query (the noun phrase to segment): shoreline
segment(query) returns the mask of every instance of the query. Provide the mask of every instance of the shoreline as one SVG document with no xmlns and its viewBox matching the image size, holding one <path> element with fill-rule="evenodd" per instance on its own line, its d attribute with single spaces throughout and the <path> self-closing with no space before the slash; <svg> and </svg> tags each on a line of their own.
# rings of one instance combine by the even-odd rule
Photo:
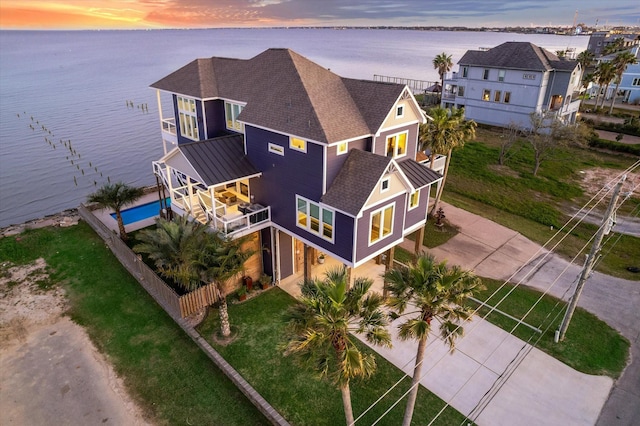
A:
<svg viewBox="0 0 640 426">
<path fill-rule="evenodd" d="M 80 219 L 80 216 L 77 208 L 63 210 L 63 211 L 45 216 L 41 218 L 33 219 L 20 224 L 15 224 L 0 228 L 0 238 L 14 236 L 21 234 L 24 231 L 28 229 L 36 229 L 51 226 L 69 227 L 77 224 Z"/>
</svg>

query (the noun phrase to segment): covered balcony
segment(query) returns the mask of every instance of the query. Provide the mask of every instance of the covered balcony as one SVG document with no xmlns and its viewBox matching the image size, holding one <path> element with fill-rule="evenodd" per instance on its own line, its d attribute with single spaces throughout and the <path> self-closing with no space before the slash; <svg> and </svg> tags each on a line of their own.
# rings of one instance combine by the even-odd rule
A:
<svg viewBox="0 0 640 426">
<path fill-rule="evenodd" d="M 168 190 L 171 201 L 171 209 L 176 213 L 182 215 L 187 214 L 202 223 L 207 223 L 212 227 L 232 237 L 238 237 L 266 227 L 270 225 L 270 207 L 255 203 L 250 187 L 250 180 L 261 175 L 247 160 L 242 150 L 242 135 L 235 135 L 205 141 L 179 145 L 159 160 L 153 162 L 154 173 Z"/>
</svg>

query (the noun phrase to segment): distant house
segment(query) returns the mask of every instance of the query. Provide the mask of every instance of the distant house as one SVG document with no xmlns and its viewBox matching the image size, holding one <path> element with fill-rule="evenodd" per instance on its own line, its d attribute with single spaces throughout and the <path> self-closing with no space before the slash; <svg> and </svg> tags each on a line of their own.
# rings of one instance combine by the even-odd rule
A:
<svg viewBox="0 0 640 426">
<path fill-rule="evenodd" d="M 466 118 L 485 124 L 505 127 L 513 123 L 525 128 L 530 125 L 529 115 L 533 112 L 553 112 L 564 123 L 575 123 L 579 106 L 578 93 L 580 88 L 581 68 L 578 62 L 562 58 L 529 42 L 507 42 L 488 50 L 467 51 L 458 62 L 459 70 L 446 77 L 444 83 L 445 87 L 442 98 L 442 107 L 464 107 Z"/>
<path fill-rule="evenodd" d="M 604 50 L 610 45 L 617 42 L 618 39 L 621 39 L 621 48 L 628 49 L 632 48 L 634 46 L 640 46 L 640 34 L 636 33 L 624 33 L 609 31 L 596 31 L 591 34 L 588 44 L 587 50 L 594 54 L 594 57 L 598 57 L 604 55 Z"/>
<path fill-rule="evenodd" d="M 338 260 L 349 268 L 356 268 L 394 247 L 408 234 L 424 229 L 431 185 L 441 182 L 442 176 L 416 160 L 419 125 L 427 120 L 409 89 L 404 85 L 343 78 L 289 49 L 270 49 L 248 60 L 215 57 L 195 60 L 151 85 L 157 92 L 165 155 L 153 163 L 154 171 L 171 199 L 171 210 L 180 215 L 188 215 L 221 231 L 233 238 L 250 234 L 260 241 L 263 270 L 278 281 L 300 271 L 307 271 L 320 253 Z M 162 98 L 169 96 L 169 105 L 162 106 Z"/>
<path fill-rule="evenodd" d="M 636 45 L 631 48 L 626 50 L 634 55 L 639 63 L 626 65 L 628 66 L 622 76 L 616 97 L 622 98 L 617 101 L 634 104 L 640 104 L 640 45 Z M 589 89 L 589 93 L 592 97 L 596 97 L 599 90 L 601 98 L 608 102 L 613 95 L 616 87 L 616 79 L 607 87 L 600 88 L 594 81 Z M 596 63 L 607 62 L 613 61 L 618 54 L 624 52 L 624 50 L 596 58 Z"/>
</svg>

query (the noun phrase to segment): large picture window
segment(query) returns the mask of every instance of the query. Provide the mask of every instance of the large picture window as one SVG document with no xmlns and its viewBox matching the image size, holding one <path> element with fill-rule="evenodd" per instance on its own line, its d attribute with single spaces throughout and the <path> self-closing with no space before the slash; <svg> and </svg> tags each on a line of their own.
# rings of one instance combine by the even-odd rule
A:
<svg viewBox="0 0 640 426">
<path fill-rule="evenodd" d="M 335 217 L 334 211 L 322 207 L 316 203 L 299 196 L 296 196 L 297 214 L 297 224 L 298 226 L 327 240 L 333 242 L 334 217 Z"/>
<path fill-rule="evenodd" d="M 377 242 L 391 234 L 393 229 L 394 209 L 394 205 L 391 205 L 372 212 L 370 218 L 371 223 L 370 226 L 370 233 L 369 240 L 370 244 Z"/>
<path fill-rule="evenodd" d="M 235 103 L 225 102 L 226 129 L 233 130 L 239 132 L 244 133 L 244 127 L 243 123 L 239 122 L 237 118 L 240 114 L 244 106 Z"/>
<path fill-rule="evenodd" d="M 177 99 L 180 130 L 181 135 L 195 141 L 199 140 L 197 120 L 196 105 L 196 100 L 178 96 Z"/>
<path fill-rule="evenodd" d="M 388 135 L 386 142 L 386 156 L 395 158 L 405 156 L 407 148 L 407 132 L 404 132 L 389 136 Z"/>
</svg>

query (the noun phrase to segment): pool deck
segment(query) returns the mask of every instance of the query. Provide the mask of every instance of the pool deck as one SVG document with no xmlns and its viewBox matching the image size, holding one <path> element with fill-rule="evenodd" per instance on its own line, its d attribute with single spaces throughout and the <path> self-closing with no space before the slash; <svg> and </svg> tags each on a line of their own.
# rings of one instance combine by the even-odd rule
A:
<svg viewBox="0 0 640 426">
<path fill-rule="evenodd" d="M 112 209 L 107 208 L 103 209 L 98 209 L 93 211 L 94 215 L 111 230 L 117 233 L 118 231 L 118 225 L 116 220 L 110 215 L 114 212 Z M 152 217 L 125 225 L 125 232 L 131 232 L 153 225 L 157 216 Z M 125 209 L 131 208 L 153 202 L 158 201 L 158 192 L 152 192 L 144 195 L 133 204 L 125 206 Z"/>
</svg>

